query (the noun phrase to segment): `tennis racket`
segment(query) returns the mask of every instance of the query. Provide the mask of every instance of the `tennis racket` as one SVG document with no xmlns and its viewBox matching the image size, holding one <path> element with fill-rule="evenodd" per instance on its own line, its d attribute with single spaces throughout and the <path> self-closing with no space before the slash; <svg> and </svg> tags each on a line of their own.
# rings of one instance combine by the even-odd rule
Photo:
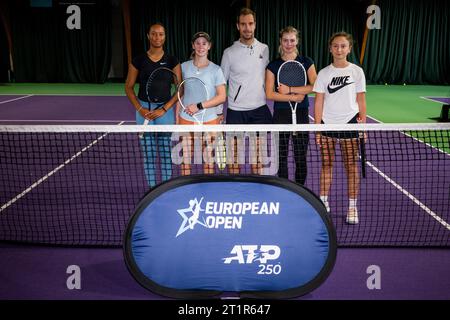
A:
<svg viewBox="0 0 450 320">
<path fill-rule="evenodd" d="M 186 107 L 192 104 L 197 104 L 205 101 L 209 99 L 209 93 L 207 88 L 204 82 L 198 78 L 194 77 L 190 77 L 185 79 L 184 79 L 178 87 L 177 93 L 178 95 L 178 100 L 182 108 L 181 112 L 187 113 Z M 205 109 L 198 112 L 192 116 L 198 124 L 203 124 Z"/>
<path fill-rule="evenodd" d="M 307 77 L 305 69 L 301 63 L 295 60 L 288 60 L 281 65 L 277 73 L 277 79 L 278 85 L 283 84 L 290 87 L 299 87 L 307 85 Z M 297 124 L 296 113 L 298 102 L 294 101 L 288 101 L 291 108 L 292 114 L 292 124 Z M 296 135 L 295 131 L 293 134 Z"/>
<path fill-rule="evenodd" d="M 149 111 L 151 111 L 150 106 L 151 103 L 155 103 L 160 104 L 155 110 L 162 108 L 164 104 L 171 100 L 176 93 L 176 86 L 178 83 L 178 79 L 175 73 L 171 69 L 164 67 L 159 67 L 152 72 L 148 78 L 146 84 L 145 89 Z M 146 119 L 145 118 L 144 125 L 148 125 L 150 120 Z M 140 137 L 143 137 L 144 133 L 140 133 Z M 175 83 L 175 86 L 171 85 Z"/>
<path fill-rule="evenodd" d="M 366 178 L 366 158 L 365 139 L 365 133 L 363 132 L 359 132 L 359 143 L 360 153 L 361 169 L 362 177 L 365 178 Z"/>
</svg>

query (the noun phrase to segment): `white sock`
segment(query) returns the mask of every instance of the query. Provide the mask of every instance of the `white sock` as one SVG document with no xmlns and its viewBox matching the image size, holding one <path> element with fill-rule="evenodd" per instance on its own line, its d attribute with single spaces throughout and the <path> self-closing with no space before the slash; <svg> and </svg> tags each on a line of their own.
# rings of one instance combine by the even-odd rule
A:
<svg viewBox="0 0 450 320">
<path fill-rule="evenodd" d="M 324 204 L 328 212 L 330 211 L 330 209 L 328 201 L 328 196 L 322 196 L 321 194 L 320 198 L 321 200 Z"/>
<path fill-rule="evenodd" d="M 353 209 L 357 208 L 357 199 L 355 198 L 356 199 L 349 198 L 349 209 Z"/>
</svg>

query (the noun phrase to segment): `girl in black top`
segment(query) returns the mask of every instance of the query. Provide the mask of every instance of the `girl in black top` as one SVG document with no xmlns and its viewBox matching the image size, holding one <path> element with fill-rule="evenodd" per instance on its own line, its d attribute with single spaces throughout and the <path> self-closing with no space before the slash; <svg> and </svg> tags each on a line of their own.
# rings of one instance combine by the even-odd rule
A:
<svg viewBox="0 0 450 320">
<path fill-rule="evenodd" d="M 177 58 L 173 56 L 166 54 L 163 48 L 165 41 L 165 29 L 162 24 L 157 23 L 150 26 L 148 30 L 147 37 L 150 45 L 148 51 L 134 58 L 129 66 L 125 87 L 125 91 L 128 98 L 136 110 L 136 124 L 143 124 L 145 119 L 149 120 L 149 125 L 171 124 L 175 124 L 174 108 L 173 107 L 177 100 L 176 95 L 170 99 L 170 90 L 172 83 L 172 78 L 165 84 L 163 83 L 157 92 L 149 93 L 155 95 L 168 102 L 164 104 L 158 103 L 150 103 L 147 99 L 145 90 L 147 79 L 154 70 L 160 67 L 166 67 L 171 69 L 177 75 L 178 81 L 181 81 L 181 67 Z M 157 176 L 155 171 L 157 155 L 158 150 L 161 163 L 161 177 L 162 181 L 168 180 L 172 174 L 171 147 L 170 135 L 161 133 L 152 133 L 150 134 L 145 134 L 141 142 L 144 153 L 144 168 L 149 185 L 152 187 L 157 184 Z M 139 82 L 139 92 L 137 97 L 135 93 L 134 86 L 137 81 Z"/>
<path fill-rule="evenodd" d="M 307 94 L 312 92 L 313 85 L 317 76 L 314 63 L 310 58 L 300 55 L 298 50 L 299 40 L 299 33 L 294 27 L 288 26 L 280 31 L 280 44 L 279 49 L 280 57 L 270 62 L 266 69 L 265 87 L 267 99 L 274 100 L 274 108 L 273 123 L 278 124 L 292 124 L 292 113 L 289 101 L 298 101 L 296 115 L 298 124 L 309 124 L 309 112 L 308 114 L 309 103 Z M 295 136 L 290 132 L 280 132 L 279 151 L 279 168 L 278 177 L 288 178 L 288 165 L 287 161 L 289 145 L 289 139 L 292 138 L 295 163 L 295 182 L 303 185 L 306 179 L 307 171 L 306 157 L 309 139 L 308 132 L 297 132 Z M 303 87 L 288 87 L 282 84 L 277 83 L 277 73 L 284 61 L 295 60 L 301 63 L 306 71 L 309 84 Z"/>
</svg>

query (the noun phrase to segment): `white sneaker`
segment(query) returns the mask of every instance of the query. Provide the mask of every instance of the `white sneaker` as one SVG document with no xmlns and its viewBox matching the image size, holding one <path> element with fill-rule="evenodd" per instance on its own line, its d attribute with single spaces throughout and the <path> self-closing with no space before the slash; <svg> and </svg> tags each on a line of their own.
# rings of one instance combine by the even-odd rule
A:
<svg viewBox="0 0 450 320">
<path fill-rule="evenodd" d="M 329 213 L 330 212 L 330 208 L 328 202 L 327 201 L 323 201 L 323 203 L 325 207 L 327 212 Z"/>
<path fill-rule="evenodd" d="M 359 222 L 358 213 L 357 208 L 349 208 L 349 210 L 346 219 L 346 223 L 349 224 L 358 224 Z"/>
</svg>

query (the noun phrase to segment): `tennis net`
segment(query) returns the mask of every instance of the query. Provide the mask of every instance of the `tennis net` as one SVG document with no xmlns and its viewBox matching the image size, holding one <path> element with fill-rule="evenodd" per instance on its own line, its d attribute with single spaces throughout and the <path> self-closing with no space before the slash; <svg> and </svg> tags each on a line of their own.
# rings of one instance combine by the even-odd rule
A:
<svg viewBox="0 0 450 320">
<path fill-rule="evenodd" d="M 154 186 L 166 180 L 188 174 L 240 174 L 277 175 L 303 184 L 318 196 L 326 194 L 332 220 L 337 230 L 338 244 L 344 246 L 450 246 L 450 128 L 449 124 L 359 124 L 355 125 L 299 125 L 139 126 L 0 126 L 0 240 L 59 245 L 94 246 L 121 246 L 124 230 L 140 199 Z M 349 206 L 356 206 L 358 213 L 357 221 L 353 210 L 349 216 Z M 360 158 L 365 148 L 365 157 Z"/>
</svg>

